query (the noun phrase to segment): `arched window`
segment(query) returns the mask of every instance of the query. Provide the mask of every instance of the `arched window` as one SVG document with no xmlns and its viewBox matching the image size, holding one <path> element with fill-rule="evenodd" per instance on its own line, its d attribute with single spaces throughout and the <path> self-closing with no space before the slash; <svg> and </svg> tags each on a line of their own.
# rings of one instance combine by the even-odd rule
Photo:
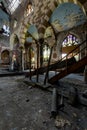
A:
<svg viewBox="0 0 87 130">
<path fill-rule="evenodd" d="M 74 35 L 72 34 L 68 34 L 70 35 L 67 35 L 64 39 L 62 43 L 62 57 L 66 56 L 67 54 L 76 48 L 76 47 L 79 43 L 79 39 Z M 73 53 L 70 53 L 69 58 L 73 56 Z M 75 56 L 78 61 L 78 57 L 80 56 L 77 55 Z M 75 50 L 74 53 L 76 53 Z M 76 49 L 76 51 L 77 51 L 77 50 Z"/>
<path fill-rule="evenodd" d="M 76 45 L 78 45 L 79 41 L 77 37 L 71 34 L 69 34 L 63 41 L 62 46 L 63 44 L 63 47 L 71 46 Z"/>
<path fill-rule="evenodd" d="M 34 49 L 35 48 L 31 47 L 31 63 L 33 64 L 35 62 L 35 58 L 34 55 L 35 57 Z"/>
<path fill-rule="evenodd" d="M 43 61 L 48 61 L 50 54 L 50 48 L 46 43 L 43 47 Z"/>
<path fill-rule="evenodd" d="M 9 64 L 10 61 L 9 52 L 8 50 L 4 50 L 1 54 L 1 58 L 2 64 L 7 64 L 5 65 Z"/>
</svg>

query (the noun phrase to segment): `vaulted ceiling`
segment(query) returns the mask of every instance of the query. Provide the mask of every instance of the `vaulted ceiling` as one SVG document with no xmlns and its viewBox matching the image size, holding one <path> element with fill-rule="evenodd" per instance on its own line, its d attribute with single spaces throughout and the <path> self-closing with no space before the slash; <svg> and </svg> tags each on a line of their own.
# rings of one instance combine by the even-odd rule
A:
<svg viewBox="0 0 87 130">
<path fill-rule="evenodd" d="M 47 34 L 47 35 L 51 35 L 50 32 L 51 34 L 50 27 L 48 26 L 52 25 L 54 29 L 58 32 L 70 29 L 71 28 L 76 27 L 76 26 L 84 24 L 87 21 L 86 10 L 84 7 L 85 4 L 86 6 L 87 1 L 85 0 L 78 0 L 80 1 L 74 0 L 50 0 L 52 1 L 48 0 L 49 1 L 45 0 L 41 0 L 43 1 L 38 0 L 34 0 L 34 12 L 29 16 L 27 21 L 31 24 L 34 24 L 37 28 L 39 34 L 39 38 L 43 37 L 44 35 L 44 31 L 45 33 L 46 28 L 48 28 L 46 32 Z M 25 29 L 27 26 L 26 19 L 24 19 L 25 25 Z M 22 29 L 23 34 L 26 32 L 23 32 L 24 28 L 23 26 L 23 31 Z M 23 40 L 25 38 L 24 34 L 23 36 Z M 35 30 L 35 32 L 37 36 L 37 32 Z M 46 33 L 45 36 L 46 37 Z M 32 30 L 31 31 L 32 33 Z M 35 37 L 35 34 L 34 35 Z"/>
<path fill-rule="evenodd" d="M 0 0 L 2 10 L 9 14 L 13 14 L 13 13 L 21 3 L 23 0 Z"/>
<path fill-rule="evenodd" d="M 59 31 L 59 32 L 64 30 L 67 29 L 71 28 L 75 26 L 77 26 L 84 23 L 86 20 L 87 4 L 87 0 L 78 0 L 78 3 L 77 0 L 31 0 L 33 7 L 34 5 L 34 9 L 33 13 L 26 18 L 25 17 L 23 23 L 26 23 L 26 25 L 23 25 L 23 29 L 22 32 L 24 33 L 26 32 L 23 32 L 24 28 L 26 28 L 28 23 L 30 24 L 34 24 L 36 27 L 38 31 L 39 35 L 43 35 L 43 34 L 47 27 L 49 27 L 49 22 L 55 29 L 55 30 Z M 0 11 L 0 19 L 5 18 L 6 20 L 12 15 L 13 15 L 18 6 L 20 6 L 23 1 L 24 3 L 24 0 L 0 0 L 1 4 L 0 3 L 0 8 L 4 13 L 3 12 L 4 16 Z M 27 30 L 32 32 L 32 28 L 31 26 L 31 30 Z M 27 23 L 25 22 L 28 21 Z M 29 3 L 29 0 L 28 1 Z M 35 34 L 34 35 L 35 37 Z"/>
<path fill-rule="evenodd" d="M 25 0 L 0 0 L 0 8 L 4 9 L 2 10 L 9 14 L 13 14 L 15 10 L 16 10 L 19 5 L 20 7 L 20 4 Z M 83 5 L 85 5 L 87 2 L 87 0 L 77 0 Z M 39 0 L 32 0 L 31 1 L 34 5 L 34 2 L 37 3 L 35 2 Z M 42 2 L 41 0 L 40 3 Z M 29 0 L 27 0 L 29 1 L 31 0 Z M 55 0 L 57 1 L 59 0 Z M 1 5 L 2 3 L 2 7 Z M 66 1 L 67 0 L 65 0 L 65 1 Z M 71 0 L 71 1 L 72 1 L 73 0 Z M 39 3 L 38 2 L 38 4 L 39 4 Z"/>
<path fill-rule="evenodd" d="M 23 0 L 0 0 L 0 31 L 2 35 L 3 30 L 2 32 L 3 25 L 9 26 L 10 18 L 11 20 L 11 15 L 13 15 L 13 14 L 18 7 L 19 6 L 20 6 Z"/>
</svg>

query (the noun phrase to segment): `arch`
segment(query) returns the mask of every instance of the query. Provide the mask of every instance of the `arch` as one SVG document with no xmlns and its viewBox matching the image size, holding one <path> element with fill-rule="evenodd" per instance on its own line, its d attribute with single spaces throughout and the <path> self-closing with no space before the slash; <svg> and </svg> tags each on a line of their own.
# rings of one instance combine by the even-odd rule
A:
<svg viewBox="0 0 87 130">
<path fill-rule="evenodd" d="M 3 50 L 1 53 L 1 63 L 5 65 L 8 65 L 10 61 L 10 54 L 8 50 L 6 49 L 7 50 Z"/>
<path fill-rule="evenodd" d="M 69 33 L 63 40 L 62 45 L 63 47 L 72 46 L 78 45 L 80 43 L 78 38 L 73 34 Z"/>
<path fill-rule="evenodd" d="M 86 22 L 87 18 L 82 8 L 78 5 L 74 3 L 70 2 L 65 2 L 61 4 L 53 11 L 53 12 L 51 16 L 49 21 L 50 21 L 51 24 L 57 32 L 59 32 L 71 29 L 71 28 L 84 24 Z"/>
<path fill-rule="evenodd" d="M 19 44 L 19 39 L 17 34 L 14 34 L 13 47 L 13 49 L 17 50 L 18 49 L 20 45 L 19 46 L 20 42 Z"/>
<path fill-rule="evenodd" d="M 27 31 L 28 31 L 28 32 L 35 40 L 39 40 L 39 36 L 38 31 L 35 25 L 30 25 Z"/>
<path fill-rule="evenodd" d="M 45 42 L 49 44 L 48 45 L 52 47 L 55 43 L 56 42 L 55 37 L 54 31 L 52 27 L 50 26 L 47 28 L 46 29 L 44 35 Z"/>
<path fill-rule="evenodd" d="M 74 34 L 68 33 L 66 37 L 63 39 L 62 46 L 62 57 L 63 57 L 74 49 L 79 45 L 80 41 L 80 39 Z M 76 60 L 78 60 L 79 56 L 78 54 L 75 56 Z M 69 58 L 73 56 L 73 54 L 72 52 L 69 56 Z M 77 53 L 77 52 L 80 48 L 77 50 L 73 52 L 76 53 Z"/>
<path fill-rule="evenodd" d="M 14 44 L 17 43 L 19 43 L 19 39 L 17 34 L 14 34 Z"/>
<path fill-rule="evenodd" d="M 43 63 L 48 61 L 50 54 L 50 46 L 49 45 L 45 43 L 43 46 Z"/>
<path fill-rule="evenodd" d="M 35 14 L 33 11 L 32 17 L 27 18 L 27 19 L 25 18 L 22 23 L 21 26 L 21 35 L 20 40 L 21 38 L 21 43 L 24 43 L 25 41 L 25 34 L 29 25 L 32 25 L 32 23 L 36 26 L 38 30 L 39 38 L 42 38 L 43 37 L 43 33 L 45 29 L 46 28 L 51 24 L 53 23 L 48 22 L 51 20 L 49 20 L 55 10 L 56 9 L 61 5 L 69 3 L 76 5 L 76 7 L 78 7 L 82 10 L 85 15 L 86 13 L 83 6 L 80 4 L 81 3 L 77 1 L 79 0 L 61 0 L 53 1 L 54 0 L 50 1 L 50 3 L 47 1 L 41 1 L 40 3 L 40 0 L 38 5 L 38 2 L 35 2 L 35 8 L 38 8 L 35 10 Z M 59 27 L 60 31 L 62 27 L 60 25 Z M 40 10 L 40 11 L 38 10 L 42 7 L 44 8 Z M 26 23 L 24 22 L 27 21 Z M 57 31 L 59 31 L 58 29 Z M 43 26 L 45 27 L 42 27 Z"/>
<path fill-rule="evenodd" d="M 45 38 L 44 37 L 44 35 L 46 28 L 44 25 L 40 24 L 38 27 L 38 29 L 39 39 Z"/>
<path fill-rule="evenodd" d="M 30 23 L 26 23 L 25 25 L 25 23 L 21 23 L 21 26 L 20 35 L 21 33 L 20 38 L 20 43 L 23 44 L 25 43 L 26 34 L 28 29 L 30 25 Z"/>
<path fill-rule="evenodd" d="M 12 50 L 18 48 L 19 44 L 19 38 L 17 34 L 13 33 L 10 38 L 10 49 Z"/>
</svg>

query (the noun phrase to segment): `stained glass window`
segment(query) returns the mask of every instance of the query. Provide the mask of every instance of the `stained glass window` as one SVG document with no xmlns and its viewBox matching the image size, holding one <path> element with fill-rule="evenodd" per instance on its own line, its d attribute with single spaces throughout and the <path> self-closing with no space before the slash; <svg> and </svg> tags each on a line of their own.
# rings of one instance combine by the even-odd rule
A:
<svg viewBox="0 0 87 130">
<path fill-rule="evenodd" d="M 71 46 L 76 45 L 78 45 L 79 41 L 77 37 L 71 34 L 69 34 L 63 41 L 62 46 L 63 44 L 63 47 Z"/>
<path fill-rule="evenodd" d="M 50 49 L 48 45 L 44 45 L 43 50 L 43 59 L 44 61 L 48 61 L 50 54 Z"/>
</svg>

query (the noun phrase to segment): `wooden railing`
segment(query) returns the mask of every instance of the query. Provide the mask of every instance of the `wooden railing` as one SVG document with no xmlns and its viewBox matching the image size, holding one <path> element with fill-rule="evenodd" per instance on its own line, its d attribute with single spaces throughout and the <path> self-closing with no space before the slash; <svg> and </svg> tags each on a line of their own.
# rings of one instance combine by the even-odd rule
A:
<svg viewBox="0 0 87 130">
<path fill-rule="evenodd" d="M 63 71 L 62 71 L 58 74 L 51 78 L 50 78 L 48 82 L 52 83 L 52 84 L 56 82 L 58 80 L 71 73 L 76 71 L 82 67 L 86 65 L 87 65 L 87 53 L 86 55 L 87 47 L 87 41 L 86 40 L 84 41 L 80 44 L 74 49 L 70 52 L 58 62 L 62 62 L 65 58 L 66 60 L 66 65 Z M 70 65 L 67 64 L 68 59 L 69 55 L 70 55 L 73 54 L 72 56 L 75 57 L 77 55 L 79 55 L 79 57 L 77 61 L 75 61 L 77 62 Z"/>
<path fill-rule="evenodd" d="M 85 39 L 81 44 L 77 44 L 79 45 L 77 46 L 65 56 L 58 61 L 56 62 L 51 63 L 51 65 L 54 64 L 59 63 L 66 59 L 66 60 L 69 59 L 69 54 L 70 55 L 72 56 L 70 58 L 73 57 L 74 57 L 78 54 L 79 54 L 87 48 L 86 42 L 87 42 Z M 78 60 L 81 58 L 80 56 Z M 83 46 L 84 44 L 84 47 L 82 47 Z M 81 46 L 82 48 L 81 50 Z M 72 54 L 73 55 L 71 55 L 71 54 Z M 85 55 L 84 54 L 84 56 L 85 56 Z M 66 62 L 67 64 L 67 61 Z"/>
<path fill-rule="evenodd" d="M 87 47 L 86 42 L 86 40 L 84 41 L 80 44 L 74 49 L 61 59 L 59 61 L 52 63 L 48 66 L 43 67 L 39 68 L 38 69 L 38 76 L 40 74 L 44 74 L 42 73 L 47 72 L 48 69 L 48 71 L 55 70 L 56 71 L 60 69 L 62 70 L 62 68 L 66 69 L 67 72 L 69 71 L 67 71 L 69 67 L 70 65 L 71 67 L 71 65 L 76 63 L 77 62 L 75 58 L 76 55 L 79 55 L 78 61 L 82 59 L 80 58 L 84 58 L 85 56 L 85 51 Z M 24 74 L 28 77 L 29 76 L 37 75 L 37 69 L 35 70 L 30 73 L 28 72 Z M 70 58 L 69 59 L 69 55 L 71 55 L 72 53 L 72 57 Z M 48 80 L 48 77 L 46 77 L 45 76 L 45 81 L 46 79 L 47 78 Z M 82 56 L 80 55 L 83 54 Z M 69 73 L 67 73 L 65 73 L 67 74 Z"/>
</svg>

